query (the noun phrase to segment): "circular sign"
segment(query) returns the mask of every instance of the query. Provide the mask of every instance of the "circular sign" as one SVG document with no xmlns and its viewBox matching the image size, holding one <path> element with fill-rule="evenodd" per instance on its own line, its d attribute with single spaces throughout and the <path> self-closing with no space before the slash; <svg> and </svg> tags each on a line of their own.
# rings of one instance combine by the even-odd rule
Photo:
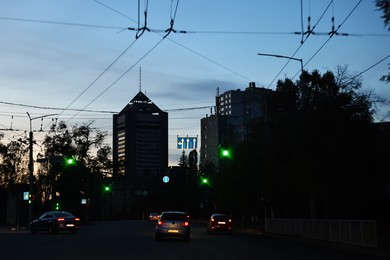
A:
<svg viewBox="0 0 390 260">
<path fill-rule="evenodd" d="M 162 180 L 163 180 L 164 183 L 168 183 L 169 181 L 169 177 L 168 176 L 164 176 Z"/>
</svg>

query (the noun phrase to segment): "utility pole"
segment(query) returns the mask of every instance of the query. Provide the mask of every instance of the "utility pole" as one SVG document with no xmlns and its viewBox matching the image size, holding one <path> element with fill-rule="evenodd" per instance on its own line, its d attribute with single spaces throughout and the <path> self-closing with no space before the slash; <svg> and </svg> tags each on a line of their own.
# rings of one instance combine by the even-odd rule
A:
<svg viewBox="0 0 390 260">
<path fill-rule="evenodd" d="M 33 196 L 34 188 L 34 175 L 33 177 L 34 170 L 33 149 L 33 139 L 32 122 L 33 120 L 50 116 L 59 115 L 57 114 L 51 114 L 35 117 L 32 118 L 28 112 L 26 112 L 29 118 L 30 122 L 29 127 L 30 127 L 29 136 L 29 183 L 29 198 L 30 196 L 29 205 L 29 220 L 28 225 L 30 228 L 30 224 L 32 220 L 33 214 L 33 203 L 34 201 L 30 198 Z"/>
</svg>

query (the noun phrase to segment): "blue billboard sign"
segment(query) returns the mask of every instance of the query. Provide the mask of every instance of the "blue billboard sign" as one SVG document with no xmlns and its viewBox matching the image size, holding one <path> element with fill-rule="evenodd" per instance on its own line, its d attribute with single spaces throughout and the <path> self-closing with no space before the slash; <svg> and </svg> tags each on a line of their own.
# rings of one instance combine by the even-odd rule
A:
<svg viewBox="0 0 390 260">
<path fill-rule="evenodd" d="M 197 149 L 197 141 L 198 137 L 191 137 L 187 136 L 185 137 L 181 137 L 177 136 L 177 149 Z"/>
</svg>

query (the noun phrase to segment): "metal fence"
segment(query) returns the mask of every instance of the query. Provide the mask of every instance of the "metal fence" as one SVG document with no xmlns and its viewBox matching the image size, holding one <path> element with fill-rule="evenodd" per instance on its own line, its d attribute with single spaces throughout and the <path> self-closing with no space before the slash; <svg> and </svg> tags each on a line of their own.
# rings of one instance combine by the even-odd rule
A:
<svg viewBox="0 0 390 260">
<path fill-rule="evenodd" d="M 267 218 L 265 221 L 265 231 L 268 232 L 313 239 L 330 241 L 356 245 L 370 247 L 377 247 L 377 226 L 375 220 L 340 220 L 318 219 L 287 219 Z"/>
</svg>

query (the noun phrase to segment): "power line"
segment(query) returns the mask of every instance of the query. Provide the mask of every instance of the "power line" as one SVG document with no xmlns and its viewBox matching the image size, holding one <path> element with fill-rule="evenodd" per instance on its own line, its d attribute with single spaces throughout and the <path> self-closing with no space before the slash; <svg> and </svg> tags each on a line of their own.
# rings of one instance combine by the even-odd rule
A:
<svg viewBox="0 0 390 260">
<path fill-rule="evenodd" d="M 51 110 L 65 110 L 65 108 L 48 107 L 42 106 L 34 106 L 25 104 L 0 101 L 0 103 L 17 106 L 24 107 L 30 107 L 42 109 Z M 98 113 L 111 114 L 116 114 L 119 112 L 115 111 L 93 110 L 83 109 L 67 109 L 68 111 L 73 110 L 71 111 L 84 112 Z M 198 107 L 194 107 L 178 108 L 168 109 L 164 109 L 164 111 L 170 111 L 175 112 L 173 111 L 193 110 L 200 109 L 211 108 L 215 106 L 200 106 Z M 14 112 L 5 112 L 8 113 L 16 113 Z"/>
<path fill-rule="evenodd" d="M 161 40 L 158 42 L 148 51 L 139 59 L 128 69 L 111 84 L 106 88 L 98 95 L 83 108 L 84 109 L 88 107 L 90 105 L 106 92 L 112 87 L 122 78 L 133 68 L 157 47 L 172 31 L 173 26 L 174 22 L 174 18 L 171 18 L 170 25 L 171 26 Z M 139 39 L 140 35 L 137 35 L 134 41 L 125 51 L 133 45 L 137 39 Z M 113 63 L 114 63 L 120 58 L 118 57 L 115 61 L 111 63 L 111 64 L 101 75 L 111 67 Z M 74 116 L 67 121 L 68 122 L 76 116 L 79 112 L 77 112 Z M 146 25 L 146 10 L 145 12 L 145 27 Z M 175 15 L 176 17 L 176 13 L 177 7 L 176 5 Z M 78 96 L 79 98 L 85 91 Z M 121 56 L 122 56 L 124 52 L 120 55 Z M 96 1 L 99 3 L 101 2 Z M 177 4 L 178 6 L 178 1 Z"/>
<path fill-rule="evenodd" d="M 363 0 L 360 0 L 355 6 L 349 13 L 340 25 L 333 32 L 329 34 L 329 37 L 319 48 L 303 66 L 304 68 L 320 51 L 330 40 L 336 34 L 338 30 L 352 14 L 360 4 Z M 278 77 L 280 74 L 289 63 L 292 60 L 288 60 L 281 70 L 279 72 L 274 78 L 268 87 L 269 89 L 272 84 Z M 307 36 L 304 40 L 291 57 L 294 57 L 298 50 L 302 47 L 304 42 L 308 39 L 309 35 L 313 35 L 312 34 L 309 27 L 308 33 L 307 31 Z M 333 0 L 328 4 L 328 5 L 325 10 L 320 17 L 315 25 L 312 30 L 313 30 L 322 18 L 333 2 Z M 294 75 L 293 79 L 294 78 L 298 75 L 300 71 L 299 71 Z"/>
<path fill-rule="evenodd" d="M 320 47 L 311 57 L 306 63 L 305 65 L 307 65 L 320 51 L 330 40 L 336 34 L 339 29 L 346 21 L 352 14 L 360 4 L 361 4 L 362 0 L 360 0 L 355 6 L 349 13 L 339 26 L 338 25 L 337 29 L 330 34 L 329 37 Z M 297 72 L 293 78 L 295 78 L 295 76 L 300 72 Z"/>
<path fill-rule="evenodd" d="M 109 26 L 100 25 L 84 24 L 76 23 L 64 22 L 56 21 L 40 20 L 30 19 L 20 18 L 8 17 L 0 16 L 0 19 L 3 20 L 7 20 L 21 22 L 41 23 L 56 25 L 60 25 L 75 26 L 84 27 L 97 28 L 104 29 L 108 29 L 125 30 L 126 28 L 127 27 Z"/>
<path fill-rule="evenodd" d="M 2 101 L 0 101 L 0 104 L 4 104 L 8 105 L 24 107 L 34 108 L 48 110 L 59 110 L 78 111 L 95 113 L 112 113 L 110 114 L 117 113 L 118 112 L 108 111 L 96 110 L 78 109 L 70 109 L 66 108 L 50 107 L 40 106 L 32 105 L 17 103 Z"/>
</svg>

